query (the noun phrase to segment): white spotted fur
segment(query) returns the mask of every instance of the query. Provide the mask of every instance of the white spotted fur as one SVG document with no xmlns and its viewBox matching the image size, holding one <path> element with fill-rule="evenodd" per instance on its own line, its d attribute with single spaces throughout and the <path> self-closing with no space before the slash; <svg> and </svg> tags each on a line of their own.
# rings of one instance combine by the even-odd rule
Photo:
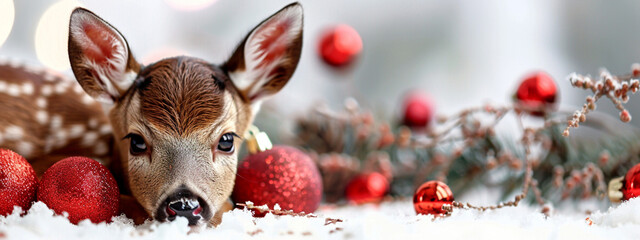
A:
<svg viewBox="0 0 640 240">
<path fill-rule="evenodd" d="M 4 136 L 6 140 L 14 141 L 21 140 L 23 137 L 24 132 L 23 128 L 14 125 L 10 125 L 5 128 L 5 136 Z"/>
</svg>

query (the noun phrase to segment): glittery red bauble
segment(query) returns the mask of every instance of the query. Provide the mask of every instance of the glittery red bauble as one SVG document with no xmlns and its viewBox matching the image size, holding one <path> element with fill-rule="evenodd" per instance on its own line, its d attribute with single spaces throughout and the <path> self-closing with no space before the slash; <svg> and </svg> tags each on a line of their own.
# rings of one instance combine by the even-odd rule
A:
<svg viewBox="0 0 640 240">
<path fill-rule="evenodd" d="M 417 214 L 428 214 L 437 215 L 447 213 L 442 210 L 442 206 L 446 204 L 452 204 L 454 198 L 452 193 L 449 187 L 445 184 L 439 181 L 428 181 L 420 186 L 415 192 L 413 201 L 415 210 Z"/>
<path fill-rule="evenodd" d="M 43 202 L 50 208 L 59 214 L 66 211 L 69 215 L 68 218 L 72 223 L 77 224 L 80 220 L 89 219 L 95 223 L 106 221 L 110 221 L 112 217 L 118 213 L 119 205 L 119 192 L 116 181 L 107 168 L 98 162 L 92 159 L 84 157 L 70 157 L 59 161 L 46 170 L 41 179 L 38 189 L 38 200 Z"/>
<path fill-rule="evenodd" d="M 320 174 L 315 164 L 308 155 L 293 147 L 276 145 L 272 149 L 250 155 L 245 158 L 243 162 L 239 164 L 234 189 L 232 196 L 233 201 L 237 203 L 253 202 L 257 206 L 261 206 L 265 204 L 272 210 L 276 203 L 284 210 L 292 210 L 295 212 L 313 213 L 318 207 L 322 197 L 322 182 Z"/>
<path fill-rule="evenodd" d="M 347 185 L 345 191 L 345 197 L 351 202 L 355 203 L 359 203 L 376 202 L 381 200 L 385 196 L 389 189 L 389 182 L 385 176 L 377 172 L 371 172 L 373 173 L 360 174 L 353 178 Z"/>
<path fill-rule="evenodd" d="M 623 194 L 623 196 L 622 200 L 627 200 L 640 196 L 640 164 L 637 164 L 629 170 L 625 176 L 622 189 L 621 190 Z"/>
<path fill-rule="evenodd" d="M 429 96 L 422 92 L 417 91 L 409 93 L 405 98 L 403 105 L 404 112 L 403 117 L 403 124 L 410 127 L 421 128 L 426 127 L 430 122 L 432 118 L 434 111 L 434 106 L 433 102 Z"/>
<path fill-rule="evenodd" d="M 335 66 L 344 66 L 351 62 L 362 50 L 362 40 L 357 31 L 345 24 L 340 24 L 331 29 L 330 29 L 323 34 L 319 46 L 319 53 L 324 61 L 329 64 Z"/>
<path fill-rule="evenodd" d="M 543 72 L 536 72 L 526 77 L 519 86 L 515 97 L 517 102 L 527 109 L 533 109 L 532 114 L 538 116 L 544 115 L 543 111 L 554 106 L 557 96 L 557 87 L 555 81 L 547 74 Z"/>
<path fill-rule="evenodd" d="M 35 200 L 37 184 L 37 179 L 35 171 L 25 158 L 14 152 L 6 149 L 0 149 L 0 215 L 9 215 L 13 210 L 14 206 L 20 206 L 23 210 L 27 210 Z"/>
</svg>

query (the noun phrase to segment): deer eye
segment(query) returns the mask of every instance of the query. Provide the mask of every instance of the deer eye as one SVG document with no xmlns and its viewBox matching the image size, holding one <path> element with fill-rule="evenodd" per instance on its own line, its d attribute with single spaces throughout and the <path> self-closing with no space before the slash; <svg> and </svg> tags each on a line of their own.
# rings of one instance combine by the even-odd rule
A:
<svg viewBox="0 0 640 240">
<path fill-rule="evenodd" d="M 230 153 L 234 151 L 234 135 L 236 134 L 230 133 L 227 133 L 223 134 L 218 143 L 217 149 L 224 152 Z"/>
<path fill-rule="evenodd" d="M 130 153 L 133 155 L 139 155 L 146 152 L 147 150 L 147 146 L 143 137 L 137 134 L 136 134 L 131 133 L 124 137 L 130 139 Z"/>
</svg>

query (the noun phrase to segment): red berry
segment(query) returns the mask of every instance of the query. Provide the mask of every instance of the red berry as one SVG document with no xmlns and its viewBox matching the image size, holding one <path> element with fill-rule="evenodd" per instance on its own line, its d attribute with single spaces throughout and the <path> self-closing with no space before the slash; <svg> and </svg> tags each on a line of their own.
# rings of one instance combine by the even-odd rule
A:
<svg viewBox="0 0 640 240">
<path fill-rule="evenodd" d="M 631 116 L 629 112 L 626 109 L 620 112 L 620 118 L 622 122 L 627 122 L 631 121 Z"/>
<path fill-rule="evenodd" d="M 385 176 L 377 172 L 374 172 L 366 174 L 361 174 L 353 178 L 347 185 L 345 191 L 345 195 L 348 200 L 352 202 L 357 203 L 376 202 L 381 200 L 385 196 L 389 189 L 389 182 Z"/>
<path fill-rule="evenodd" d="M 298 212 L 312 213 L 317 209 L 322 199 L 322 180 L 319 172 L 315 164 L 307 154 L 293 147 L 276 145 L 272 149 L 249 155 L 239 164 L 232 197 L 233 201 L 237 203 L 253 202 L 257 206 L 267 205 L 271 210 L 276 203 L 283 209 Z M 256 218 L 264 214 L 253 213 Z"/>
<path fill-rule="evenodd" d="M 428 214 L 437 215 L 446 213 L 442 208 L 443 205 L 447 204 L 451 205 L 454 200 L 453 195 L 450 189 L 446 184 L 439 181 L 428 181 L 420 186 L 415 192 L 413 201 L 415 210 L 417 214 Z"/>
<path fill-rule="evenodd" d="M 434 113 L 434 109 L 433 102 L 430 97 L 426 94 L 422 92 L 417 91 L 408 94 L 404 100 L 403 106 L 404 110 L 403 119 L 403 124 L 410 127 L 417 128 L 424 128 L 430 123 Z"/>
<path fill-rule="evenodd" d="M 636 63 L 633 63 L 631 69 L 632 67 L 632 74 L 635 78 L 636 77 L 640 76 L 640 64 Z"/>
<path fill-rule="evenodd" d="M 35 200 L 37 184 L 37 179 L 35 171 L 25 158 L 14 152 L 6 149 L 0 149 L 0 215 L 9 215 L 13 210 L 14 206 L 20 206 L 23 210 L 27 210 Z"/>
<path fill-rule="evenodd" d="M 89 219 L 95 223 L 106 221 L 110 221 L 112 217 L 118 213 L 119 205 L 119 192 L 116 181 L 107 168 L 98 162 L 92 159 L 84 157 L 70 157 L 59 161 L 50 167 L 44 174 L 38 187 L 38 200 L 43 202 L 50 208 L 59 214 L 66 211 L 69 215 L 69 220 L 76 225 L 80 220 Z"/>
<path fill-rule="evenodd" d="M 531 114 L 538 116 L 542 116 L 546 110 L 553 107 L 557 99 L 557 87 L 555 81 L 547 74 L 543 72 L 536 72 L 526 77 L 519 86 L 515 97 L 518 103 L 522 105 L 526 110 L 531 110 Z"/>
<path fill-rule="evenodd" d="M 344 24 L 340 24 L 329 30 L 324 33 L 321 39 L 319 47 L 319 52 L 324 61 L 329 64 L 335 66 L 344 66 L 351 62 L 362 50 L 362 40 L 356 30 L 349 26 Z"/>
</svg>

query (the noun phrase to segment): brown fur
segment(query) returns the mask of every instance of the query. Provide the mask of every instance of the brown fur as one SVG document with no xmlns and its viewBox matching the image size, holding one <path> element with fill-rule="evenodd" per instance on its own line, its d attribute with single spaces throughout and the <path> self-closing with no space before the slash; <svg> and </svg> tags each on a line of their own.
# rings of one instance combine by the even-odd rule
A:
<svg viewBox="0 0 640 240">
<path fill-rule="evenodd" d="M 218 79 L 223 77 L 222 73 L 214 71 L 210 65 L 200 60 L 186 57 L 180 57 L 162 60 L 148 67 L 140 74 L 141 81 L 136 88 L 140 95 L 142 115 L 153 125 L 164 132 L 178 136 L 186 136 L 198 130 L 208 127 L 220 116 L 224 100 L 221 95 L 224 90 L 224 82 Z"/>
<path fill-rule="evenodd" d="M 40 69 L 28 69 L 23 66 L 6 64 L 0 64 L 0 81 L 9 84 L 33 84 L 33 94 L 22 94 L 13 97 L 5 92 L 0 92 L 0 111 L 6 117 L 0 117 L 0 133 L 4 133 L 4 138 L 0 143 L 0 147 L 10 149 L 24 156 L 32 164 L 38 175 L 42 174 L 47 168 L 57 161 L 70 156 L 85 156 L 108 163 L 110 157 L 113 138 L 110 131 L 108 119 L 104 115 L 99 104 L 90 98 L 86 99 L 86 93 L 82 91 L 74 91 L 78 87 L 75 81 L 64 76 Z M 8 126 L 17 126 L 23 129 L 23 138 L 15 140 L 7 140 L 5 132 Z M 81 143 L 88 132 L 95 133 L 98 138 L 89 145 Z M 47 112 L 47 121 L 43 124 L 36 120 L 35 114 L 39 111 Z M 84 129 L 79 136 L 69 136 L 69 130 L 75 126 L 80 126 Z M 108 150 L 99 154 L 95 152 L 97 143 L 106 144 Z M 59 116 L 62 121 L 59 128 L 52 126 L 52 120 L 55 115 Z M 37 98 L 43 98 L 47 105 L 43 108 L 37 105 Z M 31 144 L 31 151 L 26 151 L 18 145 L 26 143 Z M 58 85 L 66 86 L 63 93 L 59 93 L 55 90 Z M 43 88 L 51 88 L 51 95 L 43 96 Z M 68 137 L 55 138 L 63 131 Z M 101 131 L 106 125 L 108 131 Z M 61 146 L 55 146 L 57 142 Z"/>
</svg>

